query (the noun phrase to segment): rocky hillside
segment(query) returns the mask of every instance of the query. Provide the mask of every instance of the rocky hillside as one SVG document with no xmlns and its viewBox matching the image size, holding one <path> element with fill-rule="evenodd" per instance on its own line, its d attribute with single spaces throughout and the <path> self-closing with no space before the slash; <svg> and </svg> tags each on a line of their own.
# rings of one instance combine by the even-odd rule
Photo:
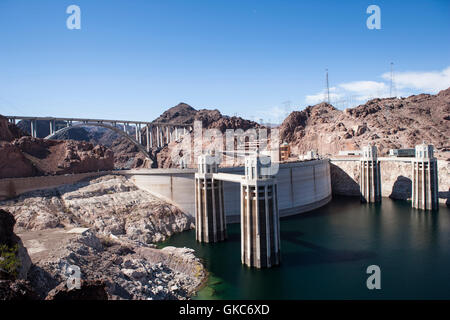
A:
<svg viewBox="0 0 450 320">
<path fill-rule="evenodd" d="M 115 155 L 115 164 L 116 168 L 138 168 L 142 167 L 167 168 L 173 167 L 177 165 L 177 161 L 173 162 L 170 156 L 179 144 L 174 142 L 159 149 L 154 148 L 150 153 L 153 163 L 144 161 L 145 157 L 134 145 L 122 137 L 118 136 L 113 132 L 107 132 L 103 137 L 90 139 L 91 142 L 101 144 L 106 146 L 113 150 Z M 217 110 L 202 109 L 197 110 L 185 103 L 182 102 L 177 105 L 167 110 L 152 122 L 192 124 L 196 121 L 201 121 L 204 129 L 214 128 L 219 129 L 222 133 L 229 129 L 241 129 L 246 130 L 252 128 L 260 128 L 258 123 L 238 117 L 231 117 L 223 115 Z M 145 132 L 143 128 L 142 134 L 145 140 Z M 112 139 L 104 138 L 110 135 Z"/>
<path fill-rule="evenodd" d="M 188 299 L 205 279 L 206 273 L 202 264 L 194 255 L 192 249 L 167 247 L 160 250 L 155 248 L 154 242 L 162 241 L 174 233 L 193 228 L 192 218 L 186 215 L 177 208 L 141 190 L 122 176 L 104 176 L 52 189 L 32 192 L 7 201 L 0 202 L 0 215 L 0 243 L 5 242 L 4 238 L 24 241 L 22 246 L 28 250 L 30 262 L 26 266 L 25 276 L 27 283 L 0 282 L 0 296 L 9 299 L 21 298 L 20 292 L 31 287 L 40 299 Z M 66 288 L 69 267 L 74 265 L 80 268 L 83 282 L 81 289 L 73 291 Z M 8 221 L 8 232 L 3 232 L 3 221 Z M 10 236 L 15 222 L 14 230 L 20 237 Z"/>
<path fill-rule="evenodd" d="M 227 129 L 241 129 L 246 130 L 250 128 L 257 128 L 261 126 L 258 123 L 238 117 L 232 116 L 234 117 L 223 115 L 216 109 L 212 110 L 204 109 L 197 110 L 185 103 L 179 103 L 179 104 L 165 111 L 161 116 L 154 120 L 154 122 L 192 124 L 196 121 L 201 121 L 204 128 L 216 128 L 223 132 Z"/>
<path fill-rule="evenodd" d="M 326 103 L 308 107 L 301 111 L 294 111 L 286 118 L 280 127 L 280 138 L 290 143 L 294 152 L 301 154 L 309 150 L 318 150 L 321 155 L 335 155 L 341 150 L 356 150 L 370 142 L 377 145 L 380 154 L 385 155 L 390 148 L 412 148 L 423 141 L 435 145 L 437 157 L 445 159 L 450 158 L 450 142 L 449 138 L 450 128 L 450 87 L 436 95 L 423 94 L 402 98 L 373 99 L 362 105 L 341 111 Z"/>
<path fill-rule="evenodd" d="M 176 207 L 165 202 L 138 188 L 122 176 L 107 176 L 88 180 L 72 185 L 66 185 L 53 189 L 31 192 L 9 201 L 0 202 L 0 206 L 14 215 L 17 221 L 16 230 L 23 232 L 29 230 L 42 230 L 50 228 L 70 228 L 88 226 L 100 235 L 117 237 L 142 242 L 147 244 L 164 240 L 174 233 L 190 229 L 193 225 L 192 219 Z"/>
<path fill-rule="evenodd" d="M 114 152 L 114 167 L 117 169 L 127 169 L 139 167 L 139 163 L 137 159 L 144 158 L 144 156 L 134 144 L 130 143 L 127 139 L 113 131 L 105 128 L 92 126 L 90 127 L 75 127 L 62 133 L 58 133 L 55 138 L 63 140 L 70 139 L 80 141 L 86 141 L 91 143 L 94 145 L 102 145 Z M 135 127 L 127 126 L 127 133 L 134 134 Z"/>
<path fill-rule="evenodd" d="M 134 144 L 118 134 L 105 128 L 93 127 L 75 127 L 56 135 L 56 139 L 61 140 L 72 140 L 88 142 L 94 145 L 99 145 L 104 146 L 114 152 L 114 167 L 117 169 L 126 169 L 137 168 L 145 166 L 160 167 L 169 167 L 171 162 L 168 155 L 170 147 L 166 146 L 158 150 L 152 149 L 151 156 L 153 163 L 144 161 L 145 157 Z M 246 130 L 250 128 L 257 128 L 260 124 L 238 117 L 231 117 L 223 115 L 216 109 L 214 110 L 203 109 L 197 110 L 185 103 L 180 103 L 174 107 L 170 108 L 152 122 L 192 124 L 195 121 L 201 121 L 204 128 L 216 128 L 223 132 L 227 129 L 241 129 Z M 38 137 L 46 137 L 49 133 L 49 121 L 41 120 L 37 122 L 37 129 Z M 31 126 L 30 121 L 25 120 L 18 123 L 17 127 L 20 131 L 22 135 L 29 134 Z M 126 128 L 129 133 L 134 134 L 135 127 L 130 126 Z M 56 124 L 63 128 L 67 125 L 63 122 L 59 122 Z M 143 138 L 146 136 L 143 128 Z"/>
<path fill-rule="evenodd" d="M 201 121 L 203 129 L 217 129 L 224 133 L 228 129 L 238 129 L 247 130 L 251 128 L 260 128 L 261 125 L 253 121 L 247 120 L 240 117 L 232 117 L 223 115 L 217 110 L 211 110 L 205 109 L 197 110 L 184 103 L 181 103 L 176 106 L 165 111 L 159 118 L 155 119 L 155 122 L 174 123 L 192 123 L 195 121 Z M 174 142 L 151 154 L 154 159 L 153 167 L 164 168 L 177 167 L 181 155 L 176 151 L 179 149 L 187 149 L 189 147 L 185 140 L 180 142 Z M 193 133 L 191 133 L 191 145 L 193 142 Z M 190 148 L 194 148 L 192 144 Z"/>
<path fill-rule="evenodd" d="M 33 138 L 24 134 L 22 130 L 12 124 L 8 123 L 6 118 L 0 116 L 0 178 L 33 176 L 37 175 L 56 174 L 78 173 L 102 170 L 112 170 L 114 167 L 114 157 L 113 152 L 102 146 L 95 146 L 90 143 L 70 140 L 46 140 L 38 138 Z"/>
</svg>

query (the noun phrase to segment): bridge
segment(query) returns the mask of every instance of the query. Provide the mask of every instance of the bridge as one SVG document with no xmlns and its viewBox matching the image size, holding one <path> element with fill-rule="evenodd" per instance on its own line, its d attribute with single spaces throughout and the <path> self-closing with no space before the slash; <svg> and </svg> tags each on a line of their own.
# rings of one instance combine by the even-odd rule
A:
<svg viewBox="0 0 450 320">
<path fill-rule="evenodd" d="M 177 141 L 183 136 L 193 130 L 193 125 L 184 123 L 172 123 L 154 122 L 127 120 L 116 120 L 98 119 L 82 118 L 48 117 L 18 116 L 5 116 L 9 122 L 16 124 L 17 121 L 23 120 L 30 121 L 31 127 L 30 133 L 32 137 L 38 137 L 38 132 L 37 121 L 49 121 L 49 135 L 44 139 L 54 139 L 60 134 L 74 127 L 95 126 L 109 129 L 124 137 L 129 141 L 137 146 L 140 151 L 148 158 L 150 158 L 149 153 L 152 148 L 160 148 L 173 141 Z M 131 127 L 134 132 L 130 132 L 129 127 Z"/>
</svg>

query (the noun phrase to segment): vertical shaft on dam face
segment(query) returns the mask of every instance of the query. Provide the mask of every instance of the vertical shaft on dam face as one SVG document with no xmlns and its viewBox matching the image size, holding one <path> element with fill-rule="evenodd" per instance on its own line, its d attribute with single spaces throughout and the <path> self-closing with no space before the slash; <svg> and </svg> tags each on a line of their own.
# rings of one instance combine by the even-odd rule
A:
<svg viewBox="0 0 450 320">
<path fill-rule="evenodd" d="M 437 161 L 434 157 L 432 145 L 428 145 L 424 144 L 415 146 L 415 157 L 412 161 L 412 207 L 425 210 L 438 210 L 438 180 Z"/>
<path fill-rule="evenodd" d="M 369 145 L 363 148 L 362 153 L 362 157 L 360 160 L 360 185 L 361 201 L 370 203 L 379 202 L 381 201 L 381 184 L 380 167 L 380 163 L 377 157 L 377 150 L 376 146 Z"/>
<path fill-rule="evenodd" d="M 277 196 L 277 185 L 276 181 L 270 174 L 270 157 L 250 156 L 245 158 L 245 177 L 241 183 L 240 192 L 241 190 L 241 259 L 242 263 L 250 267 L 263 268 L 274 266 L 280 264 L 280 243 L 279 216 Z"/>
<path fill-rule="evenodd" d="M 216 242 L 226 240 L 226 225 L 224 209 L 223 186 L 223 181 L 213 179 L 213 173 L 217 173 L 217 165 L 213 156 L 205 155 L 201 155 L 198 159 L 198 172 L 195 176 L 195 203 L 196 239 L 200 242 Z"/>
</svg>

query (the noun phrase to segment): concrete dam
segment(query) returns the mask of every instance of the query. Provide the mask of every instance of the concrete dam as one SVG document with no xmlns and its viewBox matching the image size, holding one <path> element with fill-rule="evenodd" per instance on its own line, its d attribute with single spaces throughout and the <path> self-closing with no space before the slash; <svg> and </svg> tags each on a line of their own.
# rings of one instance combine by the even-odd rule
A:
<svg viewBox="0 0 450 320">
<path fill-rule="evenodd" d="M 276 177 L 278 184 L 278 200 L 280 217 L 306 212 L 320 207 L 328 203 L 332 198 L 330 167 L 328 159 L 299 162 L 280 163 Z M 185 212 L 193 217 L 195 216 L 195 174 L 198 170 L 192 169 L 140 169 L 120 171 L 120 174 L 127 176 L 140 188 L 177 206 Z M 225 210 L 227 223 L 236 223 L 240 221 L 240 185 L 235 183 L 224 181 L 223 185 Z M 244 175 L 244 166 L 231 168 L 220 168 L 219 172 L 240 175 Z"/>
</svg>

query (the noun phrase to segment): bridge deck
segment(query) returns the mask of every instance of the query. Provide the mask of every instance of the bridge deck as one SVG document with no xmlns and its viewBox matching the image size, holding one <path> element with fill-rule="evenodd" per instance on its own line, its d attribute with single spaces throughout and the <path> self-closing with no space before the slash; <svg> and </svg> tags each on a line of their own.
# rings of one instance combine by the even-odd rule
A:
<svg viewBox="0 0 450 320">
<path fill-rule="evenodd" d="M 162 126 L 169 126 L 186 127 L 190 127 L 194 124 L 178 123 L 170 123 L 158 122 L 146 121 L 124 120 L 97 119 L 83 118 L 57 117 L 47 117 L 25 116 L 4 116 L 8 119 L 21 120 L 29 120 L 64 121 L 80 122 L 101 123 L 114 123 L 137 124 L 141 124 L 150 125 L 157 126 L 155 125 Z"/>
</svg>

